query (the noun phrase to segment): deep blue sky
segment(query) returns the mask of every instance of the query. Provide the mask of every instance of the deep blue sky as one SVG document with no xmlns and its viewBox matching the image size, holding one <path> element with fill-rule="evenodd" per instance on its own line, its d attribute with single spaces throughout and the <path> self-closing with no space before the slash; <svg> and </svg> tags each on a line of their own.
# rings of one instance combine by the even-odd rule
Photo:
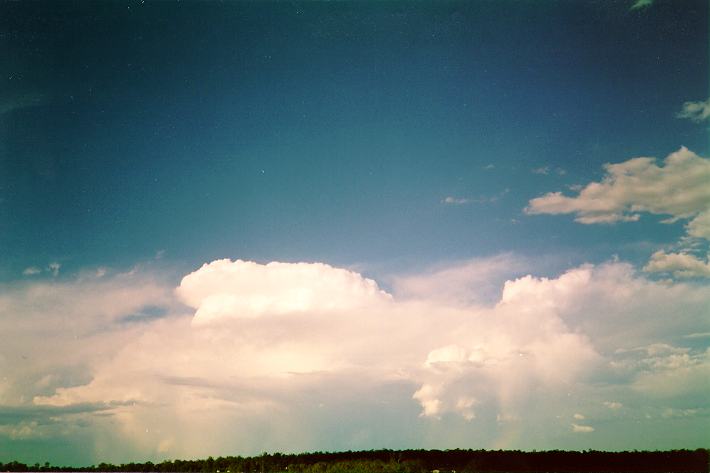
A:
<svg viewBox="0 0 710 473">
<path fill-rule="evenodd" d="M 262 260 L 322 260 L 340 264 L 385 262 L 399 266 L 484 255 L 502 251 L 572 251 L 580 261 L 609 257 L 610 251 L 593 249 L 600 241 L 673 240 L 683 230 L 642 226 L 582 228 L 567 218 L 526 217 L 521 213 L 530 197 L 600 177 L 603 164 L 642 155 L 662 157 L 683 145 L 702 155 L 708 150 L 705 129 L 674 117 L 683 101 L 703 99 L 708 92 L 707 2 L 661 2 L 648 9 L 630 11 L 624 2 L 532 2 L 224 3 L 59 2 L 2 4 L 2 100 L 22 104 L 2 116 L 0 242 L 3 252 L 0 274 L 10 280 L 27 266 L 59 261 L 67 268 L 128 265 L 164 250 L 166 259 L 193 264 L 223 256 Z M 494 203 L 452 207 L 440 204 L 449 195 L 476 199 L 501 195 Z M 552 171 L 546 176 L 529 172 L 545 165 Z"/>
</svg>

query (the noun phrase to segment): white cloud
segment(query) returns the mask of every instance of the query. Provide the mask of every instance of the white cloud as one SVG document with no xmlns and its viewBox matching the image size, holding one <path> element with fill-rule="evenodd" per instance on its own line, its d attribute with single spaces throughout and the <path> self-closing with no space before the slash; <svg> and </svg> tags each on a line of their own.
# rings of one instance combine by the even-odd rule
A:
<svg viewBox="0 0 710 473">
<path fill-rule="evenodd" d="M 710 332 L 695 332 L 683 336 L 683 338 L 689 339 L 710 338 Z"/>
<path fill-rule="evenodd" d="M 38 274 L 42 272 L 43 271 L 39 268 L 32 266 L 23 270 L 22 274 L 25 276 L 30 276 Z"/>
<path fill-rule="evenodd" d="M 647 272 L 669 273 L 678 278 L 695 277 L 710 277 L 710 262 L 703 261 L 691 254 L 685 253 L 667 253 L 661 250 L 654 253 L 649 261 L 643 270 Z"/>
<path fill-rule="evenodd" d="M 579 413 L 575 413 L 573 416 L 574 419 L 579 420 L 584 420 L 585 418 L 585 416 L 584 415 Z"/>
<path fill-rule="evenodd" d="M 466 198 L 462 198 L 450 196 L 448 196 L 442 200 L 442 203 L 450 205 L 464 205 L 471 202 L 470 201 L 470 200 Z"/>
<path fill-rule="evenodd" d="M 703 383 L 689 380 L 705 372 L 706 353 L 683 345 L 684 334 L 710 332 L 707 316 L 710 287 L 648 281 L 624 263 L 575 267 L 554 278 L 509 276 L 521 270 L 513 255 L 506 255 L 444 267 L 425 275 L 403 277 L 391 297 L 358 273 L 318 263 L 255 263 L 219 259 L 184 277 L 175 293 L 193 309 L 182 316 L 171 285 L 137 271 L 129 275 L 112 274 L 25 284 L 0 292 L 0 330 L 11 342 L 0 351 L 0 405 L 23 405 L 28 409 L 78 409 L 82 406 L 106 405 L 100 416 L 84 413 L 79 421 L 94 433 L 96 453 L 111 461 L 124 453 L 106 446 L 119 444 L 142 457 L 197 456 L 238 451 L 309 450 L 325 444 L 329 448 L 373 448 L 385 440 L 377 434 L 390 425 L 409 443 L 461 425 L 449 439 L 460 444 L 474 438 L 482 445 L 499 448 L 541 448 L 533 434 L 543 427 L 564 436 L 570 425 L 553 419 L 560 412 L 584 412 L 591 419 L 603 418 L 611 406 L 605 404 L 659 399 L 662 408 L 687 409 L 689 395 L 703 412 Z M 129 322 L 148 305 L 166 308 L 163 317 Z M 448 281 L 459 286 L 451 303 L 435 295 Z M 23 428 L 17 422 L 5 434 L 20 436 Z M 499 290 L 491 293 L 485 279 L 498 281 Z M 662 390 L 664 382 L 674 384 L 674 390 Z M 481 289 L 486 295 L 464 296 Z M 510 428 L 520 435 L 509 437 Z"/>
<path fill-rule="evenodd" d="M 557 167 L 553 169 L 548 166 L 544 166 L 540 167 L 531 169 L 532 174 L 544 175 L 548 175 L 554 171 L 557 175 L 562 176 L 566 175 L 568 173 L 563 168 Z"/>
<path fill-rule="evenodd" d="M 655 214 L 668 215 L 675 219 L 692 218 L 689 228 L 693 228 L 693 221 L 699 218 L 701 234 L 704 227 L 702 223 L 708 218 L 706 213 L 710 212 L 710 188 L 707 184 L 710 180 L 710 160 L 701 157 L 684 147 L 666 157 L 663 167 L 656 166 L 654 158 L 634 158 L 622 163 L 605 165 L 606 175 L 601 182 L 593 182 L 584 187 L 576 197 L 567 197 L 556 191 L 531 200 L 525 211 L 529 214 L 560 214 L 575 213 L 577 222 L 588 224 L 638 220 L 643 212 Z"/>
<path fill-rule="evenodd" d="M 683 395 L 702 395 L 710 390 L 710 348 L 704 351 L 694 351 L 689 348 L 678 347 L 665 344 L 654 344 L 643 348 L 639 356 L 625 362 L 632 366 L 638 373 L 633 382 L 633 387 L 648 396 L 659 398 L 671 398 Z"/>
<path fill-rule="evenodd" d="M 571 425 L 572 427 L 573 432 L 578 433 L 588 433 L 596 431 L 593 427 L 584 425 L 580 425 L 572 423 Z"/>
<path fill-rule="evenodd" d="M 461 198 L 457 197 L 449 196 L 441 200 L 441 204 L 452 205 L 481 204 L 494 203 L 498 201 L 511 191 L 507 188 L 494 195 L 486 196 L 480 196 L 476 198 Z"/>
<path fill-rule="evenodd" d="M 705 239 L 710 241 L 710 211 L 706 211 L 700 213 L 693 219 L 689 222 L 687 226 L 688 234 L 693 237 Z"/>
<path fill-rule="evenodd" d="M 373 280 L 362 278 L 359 274 L 320 263 L 285 263 L 273 262 L 266 265 L 238 260 L 234 262 L 224 259 L 203 265 L 200 269 L 184 277 L 175 292 L 186 305 L 197 309 L 193 323 L 202 324 L 225 318 L 239 318 L 292 313 L 319 313 L 364 308 L 374 303 L 386 303 L 391 297 L 380 289 Z"/>
<path fill-rule="evenodd" d="M 624 406 L 623 405 L 622 403 L 615 401 L 604 401 L 604 406 L 608 408 L 614 410 L 619 409 Z"/>
<path fill-rule="evenodd" d="M 686 228 L 689 237 L 710 240 L 710 159 L 703 158 L 683 147 L 667 157 L 662 167 L 657 166 L 653 158 L 634 158 L 622 163 L 605 165 L 606 174 L 602 181 L 590 183 L 580 190 L 577 196 L 567 196 L 559 192 L 552 192 L 531 200 L 525 210 L 528 215 L 545 214 L 564 214 L 573 213 L 577 222 L 585 224 L 613 223 L 623 221 L 638 221 L 643 213 L 670 216 L 662 223 L 673 223 L 681 219 L 689 219 Z M 650 272 L 671 272 L 682 277 L 707 275 L 707 263 L 687 254 L 669 254 L 658 251 L 646 267 Z"/>
<path fill-rule="evenodd" d="M 676 115 L 680 118 L 684 118 L 689 119 L 695 122 L 701 122 L 707 120 L 710 116 L 710 97 L 708 100 L 695 102 L 689 101 L 684 103 L 681 111 Z"/>
</svg>

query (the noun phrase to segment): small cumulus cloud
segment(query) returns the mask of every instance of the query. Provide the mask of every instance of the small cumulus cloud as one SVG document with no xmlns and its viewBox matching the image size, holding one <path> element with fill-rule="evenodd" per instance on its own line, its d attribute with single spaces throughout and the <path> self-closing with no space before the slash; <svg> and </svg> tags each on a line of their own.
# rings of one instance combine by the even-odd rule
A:
<svg viewBox="0 0 710 473">
<path fill-rule="evenodd" d="M 575 413 L 573 416 L 574 419 L 579 420 L 584 420 L 585 418 L 585 416 L 584 415 L 579 413 Z"/>
<path fill-rule="evenodd" d="M 669 253 L 662 250 L 653 253 L 650 260 L 642 269 L 647 272 L 656 273 L 669 273 L 678 278 L 710 277 L 710 262 L 704 261 L 693 255 L 688 253 Z"/>
<path fill-rule="evenodd" d="M 604 401 L 604 406 L 610 409 L 615 410 L 619 409 L 623 407 L 623 404 L 619 402 L 615 401 Z"/>
<path fill-rule="evenodd" d="M 453 205 L 464 205 L 470 203 L 471 201 L 470 199 L 458 197 L 448 196 L 441 200 L 442 204 Z"/>
<path fill-rule="evenodd" d="M 581 425 L 573 423 L 571 425 L 572 427 L 572 431 L 576 433 L 588 433 L 596 431 L 593 427 L 585 425 Z"/>
<path fill-rule="evenodd" d="M 54 277 L 57 277 L 59 273 L 61 266 L 61 264 L 57 262 L 53 262 L 48 265 L 47 269 L 51 272 Z"/>
<path fill-rule="evenodd" d="M 37 267 L 31 266 L 23 270 L 22 274 L 25 276 L 31 276 L 36 275 L 41 273 L 42 271 L 41 269 Z"/>
<path fill-rule="evenodd" d="M 697 123 L 707 120 L 710 116 L 710 97 L 708 100 L 695 102 L 689 101 L 684 103 L 682 109 L 677 115 L 678 118 L 688 119 Z"/>
</svg>

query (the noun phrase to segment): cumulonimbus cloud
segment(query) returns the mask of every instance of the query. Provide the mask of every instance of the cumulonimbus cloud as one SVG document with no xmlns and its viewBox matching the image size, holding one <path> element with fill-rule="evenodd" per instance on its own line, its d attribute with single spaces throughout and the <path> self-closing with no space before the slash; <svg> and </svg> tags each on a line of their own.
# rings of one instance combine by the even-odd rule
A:
<svg viewBox="0 0 710 473">
<path fill-rule="evenodd" d="M 504 281 L 496 303 L 480 297 L 460 298 L 450 304 L 432 293 L 449 282 L 475 293 L 482 277 L 520 271 L 512 254 L 440 268 L 415 278 L 416 297 L 384 294 L 374 282 L 352 271 L 318 263 L 259 263 L 221 260 L 204 265 L 182 279 L 176 295 L 191 307 L 189 315 L 174 305 L 164 317 L 127 324 L 117 323 L 151 302 L 168 307 L 169 286 L 149 287 L 145 278 L 129 279 L 106 276 L 86 282 L 54 281 L 52 288 L 27 282 L 24 290 L 7 293 L 1 301 L 5 308 L 29 304 L 30 293 L 45 306 L 60 307 L 67 320 L 90 311 L 84 284 L 99 284 L 102 295 L 92 305 L 110 314 L 97 319 L 82 315 L 82 369 L 74 356 L 67 367 L 43 364 L 37 354 L 53 345 L 57 330 L 47 331 L 40 346 L 21 333 L 41 331 L 48 321 L 33 317 L 20 324 L 13 313 L 4 314 L 4 329 L 23 346 L 32 362 L 0 384 L 0 403 L 23 398 L 29 407 L 61 409 L 109 403 L 100 416 L 84 412 L 76 421 L 93 430 L 97 438 L 111 438 L 140 455 L 162 457 L 276 449 L 312 449 L 327 441 L 338 447 L 372 448 L 378 444 L 374 424 L 365 436 L 360 420 L 341 414 L 358 406 L 355 412 L 394 416 L 398 425 L 416 422 L 418 435 L 463 421 L 466 437 L 477 435 L 484 446 L 537 448 L 521 439 L 512 441 L 509 432 L 534 432 L 542 426 L 563 436 L 570 431 L 569 419 L 584 405 L 585 425 L 614 425 L 611 415 L 647 412 L 648 395 L 666 407 L 685 406 L 692 395 L 693 408 L 703 416 L 702 386 L 690 383 L 685 393 L 683 379 L 708 372 L 710 360 L 688 334 L 710 331 L 706 314 L 710 289 L 700 286 L 654 282 L 636 274 L 630 265 L 618 262 L 573 268 L 554 278 L 523 276 Z M 19 422 L 0 431 L 0 435 L 30 438 L 33 431 L 46 436 L 48 431 Z M 62 338 L 53 359 L 62 360 L 61 350 L 72 351 L 70 340 Z M 239 300 L 213 309 L 212 295 Z M 337 414 L 337 429 L 322 413 L 325 408 Z M 608 398 L 626 406 L 623 410 L 604 407 Z M 348 303 L 332 304 L 332 294 L 340 294 Z M 668 379 L 674 380 L 678 391 L 663 390 Z M 106 298 L 119 297 L 125 306 L 109 304 Z M 97 445 L 97 454 L 120 456 Z M 350 443 L 356 434 L 362 443 Z M 205 430 L 216 434 L 205 439 Z"/>
</svg>

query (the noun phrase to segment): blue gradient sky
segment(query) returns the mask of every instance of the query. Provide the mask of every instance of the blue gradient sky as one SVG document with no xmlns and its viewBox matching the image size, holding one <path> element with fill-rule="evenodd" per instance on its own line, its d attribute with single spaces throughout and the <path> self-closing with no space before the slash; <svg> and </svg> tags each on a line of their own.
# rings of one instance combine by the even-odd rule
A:
<svg viewBox="0 0 710 473">
<path fill-rule="evenodd" d="M 674 116 L 684 101 L 703 99 L 708 89 L 707 6 L 704 2 L 662 3 L 641 11 L 629 11 L 625 2 L 542 2 L 266 4 L 59 3 L 36 5 L 4 4 L 3 100 L 8 103 L 36 96 L 33 106 L 18 107 L 2 118 L 2 247 L 8 249 L 1 268 L 3 279 L 11 279 L 26 266 L 59 259 L 66 267 L 131 264 L 163 250 L 168 258 L 193 264 L 226 255 L 262 260 L 322 260 L 343 264 L 385 261 L 405 265 L 515 250 L 542 252 L 569 250 L 585 261 L 609 257 L 605 242 L 628 243 L 643 237 L 658 243 L 674 236 L 671 228 L 582 228 L 566 219 L 520 218 L 527 200 L 541 193 L 598 177 L 603 163 L 622 161 L 637 156 L 663 156 L 683 145 L 704 156 L 707 150 L 707 129 Z M 495 203 L 452 208 L 440 204 L 449 195 L 478 199 L 502 195 Z M 549 166 L 550 175 L 534 175 L 530 170 Z"/>
<path fill-rule="evenodd" d="M 705 103 L 709 95 L 708 6 L 707 1 L 659 1 L 633 10 L 631 1 L 317 2 L 124 2 L 5 2 L 0 5 L 0 289 L 0 314 L 6 337 L 19 337 L 33 362 L 14 361 L 21 354 L 0 348 L 0 369 L 8 371 L 0 388 L 0 458 L 88 464 L 114 455 L 139 459 L 284 450 L 395 447 L 611 448 L 619 443 L 579 438 L 588 415 L 569 409 L 577 427 L 547 435 L 525 423 L 520 402 L 510 411 L 482 408 L 475 420 L 467 419 L 466 396 L 450 400 L 443 393 L 476 383 L 466 377 L 434 382 L 421 372 L 388 384 L 396 368 L 343 404 L 366 415 L 342 414 L 340 403 L 327 414 L 300 398 L 292 406 L 314 430 L 296 443 L 288 427 L 264 427 L 255 440 L 202 446 L 187 439 L 129 441 L 114 432 L 134 432 L 125 396 L 104 390 L 70 391 L 78 386 L 101 386 L 101 374 L 133 363 L 120 357 L 119 345 L 158 333 L 184 333 L 191 317 L 236 317 L 232 304 L 211 313 L 188 289 L 174 296 L 182 277 L 221 257 L 259 262 L 318 262 L 363 273 L 399 300 L 424 299 L 434 314 L 456 300 L 473 311 L 505 311 L 498 302 L 504 283 L 525 274 L 552 279 L 517 280 L 524 293 L 567 281 L 562 275 L 572 271 L 619 307 L 611 281 L 630 289 L 629 315 L 644 308 L 635 303 L 644 291 L 678 298 L 677 325 L 652 324 L 647 337 L 630 347 L 594 332 L 593 303 L 563 319 L 572 332 L 587 334 L 598 360 L 619 367 L 618 353 L 647 353 L 623 374 L 601 371 L 581 381 L 597 404 L 616 402 L 602 394 L 627 385 L 622 405 L 644 398 L 649 367 L 685 356 L 701 377 L 710 365 L 707 354 L 708 240 L 689 223 L 706 215 L 710 201 L 697 181 L 707 175 L 708 121 L 683 118 L 684 103 Z M 656 448 L 708 446 L 701 429 L 710 409 L 687 378 L 688 390 L 634 412 L 652 434 L 621 447 Z M 573 198 L 589 183 L 612 182 L 605 164 L 654 156 L 663 176 L 676 176 L 664 159 L 684 146 L 691 151 L 687 174 L 663 188 L 654 177 L 640 177 L 645 190 L 633 195 L 619 179 L 618 193 L 574 200 L 569 207 L 537 207 L 530 200 L 558 191 Z M 40 349 L 45 338 L 66 332 L 73 317 L 86 321 L 70 328 L 89 348 L 56 364 Z M 617 207 L 605 209 L 606 224 L 585 224 L 575 220 L 605 198 L 641 215 L 636 222 L 610 216 Z M 459 341 L 426 347 L 421 361 L 400 360 L 397 369 L 416 366 L 444 352 L 445 363 L 456 363 L 455 351 L 435 352 L 442 346 L 464 346 L 467 354 L 479 349 Z M 321 268 L 306 277 L 293 265 L 279 281 L 313 280 L 313 288 L 336 276 Z M 188 416 L 180 427 L 155 414 L 163 429 L 198 429 L 212 417 Z M 359 291 L 344 311 L 385 303 Z M 483 431 L 505 422 L 522 422 L 520 429 L 492 438 Z M 137 301 L 113 310 L 111 300 L 85 298 L 92 291 Z M 294 301 L 259 287 L 256 291 L 282 308 Z M 369 365 L 355 348 L 340 357 L 362 368 Z M 666 210 L 663 200 L 693 194 L 682 208 Z M 434 392 L 440 393 L 441 415 L 426 412 Z M 387 425 L 373 433 L 360 421 L 382 419 Z M 251 301 L 238 280 L 228 294 Z M 481 394 L 472 405 L 487 406 L 495 396 Z M 56 357 L 76 350 L 57 341 Z M 144 400 L 174 399 L 169 389 Z M 342 431 L 333 431 L 337 416 L 348 418 Z M 62 408 L 64 431 L 51 423 Z M 118 418 L 113 434 L 101 418 Z M 382 398 L 395 407 L 386 412 L 374 400 Z M 344 377 L 341 365 L 321 370 Z M 260 426 L 256 406 L 247 421 Z M 321 379 L 298 393 L 319 390 Z M 540 301 L 532 296 L 522 305 L 532 307 Z M 269 331 L 252 327 L 254 338 Z"/>
</svg>

